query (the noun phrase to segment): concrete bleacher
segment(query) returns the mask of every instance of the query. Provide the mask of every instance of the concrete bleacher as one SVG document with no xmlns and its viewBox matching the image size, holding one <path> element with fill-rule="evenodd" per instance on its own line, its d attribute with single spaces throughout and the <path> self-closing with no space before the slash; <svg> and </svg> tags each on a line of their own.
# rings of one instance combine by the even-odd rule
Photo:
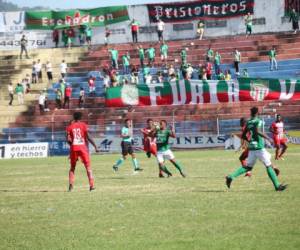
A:
<svg viewBox="0 0 300 250">
<path fill-rule="evenodd" d="M 71 106 L 71 110 L 55 110 L 54 96 L 54 89 L 58 87 L 57 82 L 48 87 L 49 107 L 51 111 L 40 115 L 35 94 L 24 106 L 6 107 L 0 110 L 1 118 L 0 127 L 4 128 L 0 138 L 1 142 L 64 140 L 64 128 L 72 118 L 72 113 L 77 109 L 80 86 L 88 93 L 87 78 L 91 75 L 96 76 L 96 97 L 87 97 L 85 107 L 82 111 L 85 119 L 92 128 L 92 133 L 97 136 L 102 135 L 118 135 L 123 118 L 129 117 L 133 119 L 135 124 L 135 133 L 139 133 L 139 128 L 144 126 L 145 115 L 155 119 L 166 119 L 172 122 L 172 114 L 176 116 L 176 132 L 181 133 L 191 132 L 196 133 L 228 133 L 238 130 L 238 118 L 247 115 L 249 108 L 253 105 L 264 106 L 269 102 L 253 103 L 254 102 L 213 104 L 151 107 L 136 107 L 133 114 L 125 108 L 108 108 L 104 106 L 104 95 L 103 80 L 99 71 L 103 66 L 111 63 L 105 46 L 99 46 L 88 52 L 83 50 L 75 57 L 71 54 L 77 50 L 70 51 L 70 57 L 75 59 L 68 64 L 72 66 L 66 78 L 67 83 L 72 85 L 73 91 Z M 180 63 L 179 52 L 182 47 L 189 47 L 188 56 L 188 62 L 197 65 L 204 62 L 205 58 L 204 54 L 209 45 L 216 51 L 217 49 L 222 55 L 222 69 L 233 69 L 231 52 L 236 46 L 242 53 L 243 62 L 240 66 L 241 70 L 246 67 L 251 77 L 283 78 L 284 79 L 299 78 L 300 64 L 300 35 L 293 36 L 282 34 L 254 35 L 247 39 L 243 36 L 229 37 L 200 41 L 196 40 L 180 41 L 169 41 L 170 53 L 169 63 L 174 64 L 176 58 Z M 291 129 L 300 128 L 300 102 L 285 101 L 283 106 L 277 108 L 286 118 Z M 278 51 L 278 71 L 270 71 L 267 52 L 274 44 Z M 129 44 L 122 44 L 118 47 L 121 55 L 129 50 L 131 55 L 133 64 L 139 64 L 135 45 Z M 158 54 L 155 66 L 150 70 L 154 75 L 160 68 L 160 60 Z M 11 79 L 16 79 L 26 71 L 18 72 L 13 74 Z M 266 121 L 267 126 L 273 117 L 269 117 Z M 145 47 L 151 43 L 140 43 Z M 9 58 L 11 65 L 13 60 L 21 61 Z M 31 66 L 32 59 L 27 63 Z M 56 60 L 60 62 L 62 58 Z"/>
</svg>

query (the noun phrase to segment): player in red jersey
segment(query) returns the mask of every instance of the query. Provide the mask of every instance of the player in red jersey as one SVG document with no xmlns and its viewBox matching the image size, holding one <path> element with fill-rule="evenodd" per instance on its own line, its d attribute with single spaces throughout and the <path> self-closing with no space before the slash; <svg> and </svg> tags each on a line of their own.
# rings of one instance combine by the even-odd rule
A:
<svg viewBox="0 0 300 250">
<path fill-rule="evenodd" d="M 94 179 L 92 173 L 90 162 L 90 158 L 88 150 L 88 141 L 94 146 L 96 152 L 100 152 L 99 151 L 93 139 L 89 135 L 88 131 L 88 127 L 86 123 L 80 121 L 82 117 L 82 112 L 75 112 L 73 115 L 74 120 L 71 123 L 66 130 L 66 139 L 70 146 L 70 159 L 69 182 L 69 191 L 72 191 L 74 185 L 76 164 L 79 158 L 80 158 L 84 165 L 85 166 L 89 182 L 90 190 L 91 191 L 95 189 L 94 184 Z"/>
<path fill-rule="evenodd" d="M 276 119 L 272 124 L 270 127 L 270 131 L 273 135 L 273 139 L 275 147 L 276 147 L 275 156 L 275 160 L 279 160 L 283 155 L 286 151 L 288 147 L 287 146 L 287 141 L 285 137 L 284 123 L 283 123 L 281 115 L 277 114 Z M 282 146 L 282 150 L 281 148 Z"/>
<path fill-rule="evenodd" d="M 152 119 L 147 119 L 147 127 L 142 129 L 141 130 L 144 136 L 143 140 L 144 150 L 145 151 L 148 158 L 152 157 L 150 156 L 152 155 L 156 157 L 157 153 L 156 138 L 155 138 L 153 133 L 154 129 L 154 124 Z M 159 177 L 162 178 L 164 177 L 162 170 L 159 167 Z"/>
</svg>

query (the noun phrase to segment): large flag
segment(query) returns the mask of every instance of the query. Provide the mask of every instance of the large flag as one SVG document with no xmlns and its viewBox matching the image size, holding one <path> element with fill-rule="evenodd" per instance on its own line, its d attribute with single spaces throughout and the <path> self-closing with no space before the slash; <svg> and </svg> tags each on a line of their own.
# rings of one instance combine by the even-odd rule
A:
<svg viewBox="0 0 300 250">
<path fill-rule="evenodd" d="M 106 92 L 106 105 L 112 107 L 133 106 L 137 105 L 141 106 L 174 105 L 182 105 L 208 103 L 232 102 L 249 101 L 280 100 L 300 100 L 300 80 L 288 80 L 266 79 L 242 78 L 241 79 L 232 81 L 205 81 L 195 80 L 187 81 L 167 82 L 159 84 L 126 85 L 110 88 Z"/>
<path fill-rule="evenodd" d="M 25 16 L 26 29 L 48 29 L 67 28 L 67 27 L 84 25 L 93 26 L 102 26 L 129 20 L 128 12 L 126 6 L 115 6 L 111 7 L 107 7 L 91 9 L 78 9 L 63 11 L 26 11 Z"/>
</svg>

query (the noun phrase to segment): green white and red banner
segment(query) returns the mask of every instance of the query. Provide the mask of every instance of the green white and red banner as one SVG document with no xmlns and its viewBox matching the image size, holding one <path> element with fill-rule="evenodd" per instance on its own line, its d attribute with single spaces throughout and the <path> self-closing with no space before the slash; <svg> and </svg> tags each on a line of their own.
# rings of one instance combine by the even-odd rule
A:
<svg viewBox="0 0 300 250">
<path fill-rule="evenodd" d="M 102 26 L 106 25 L 125 21 L 129 19 L 128 11 L 126 6 L 115 6 L 111 7 L 106 7 L 91 9 L 78 9 L 63 11 L 29 11 L 25 12 L 25 19 L 26 29 L 43 29 L 47 30 L 80 26 L 80 25 L 95 26 Z"/>
<path fill-rule="evenodd" d="M 249 78 L 242 78 L 238 80 L 228 81 L 216 81 L 184 80 L 171 83 L 167 82 L 159 84 L 125 85 L 107 89 L 106 94 L 106 106 L 111 107 L 133 106 L 137 105 L 142 106 L 173 105 L 183 105 L 207 103 L 224 103 L 233 102 L 254 101 L 258 102 L 268 100 L 300 100 L 300 80 L 259 79 Z"/>
</svg>

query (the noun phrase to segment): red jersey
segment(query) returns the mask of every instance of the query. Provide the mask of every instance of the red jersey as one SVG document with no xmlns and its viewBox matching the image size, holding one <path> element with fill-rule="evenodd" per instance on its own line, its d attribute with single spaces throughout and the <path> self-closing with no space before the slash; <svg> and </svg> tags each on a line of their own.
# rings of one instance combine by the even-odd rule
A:
<svg viewBox="0 0 300 250">
<path fill-rule="evenodd" d="M 95 78 L 92 78 L 88 80 L 88 83 L 89 87 L 95 87 Z"/>
<path fill-rule="evenodd" d="M 284 123 L 282 122 L 273 122 L 271 126 L 273 130 L 273 135 L 281 139 L 282 138 L 284 137 Z"/>
<path fill-rule="evenodd" d="M 70 146 L 71 151 L 87 151 L 88 149 L 88 127 L 86 123 L 82 122 L 73 122 L 72 124 L 68 126 L 66 130 L 69 143 L 70 141 L 71 143 L 71 148 Z"/>
<path fill-rule="evenodd" d="M 68 86 L 65 90 L 65 96 L 67 97 L 71 97 L 72 93 L 72 88 Z"/>
<path fill-rule="evenodd" d="M 139 30 L 139 26 L 136 24 L 132 24 L 131 26 L 131 30 L 135 32 L 137 32 Z"/>
</svg>

